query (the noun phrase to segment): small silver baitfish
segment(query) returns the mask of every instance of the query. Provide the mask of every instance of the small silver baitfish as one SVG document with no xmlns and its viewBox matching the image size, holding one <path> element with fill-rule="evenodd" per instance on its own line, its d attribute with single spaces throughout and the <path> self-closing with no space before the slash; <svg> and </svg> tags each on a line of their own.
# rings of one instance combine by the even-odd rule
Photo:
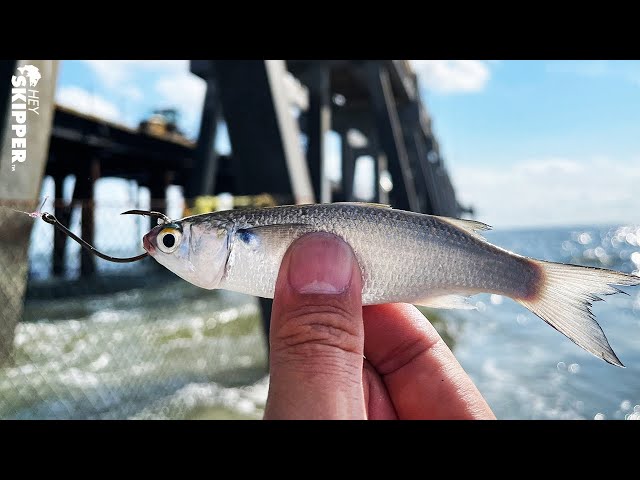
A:
<svg viewBox="0 0 640 480">
<path fill-rule="evenodd" d="M 364 305 L 401 302 L 438 308 L 473 308 L 463 297 L 484 292 L 507 296 L 520 303 L 584 349 L 612 364 L 622 366 L 590 309 L 592 302 L 600 300 L 599 296 L 622 292 L 611 285 L 640 285 L 640 277 L 603 269 L 542 261 L 521 256 L 490 244 L 477 232 L 491 228 L 481 222 L 442 217 L 397 210 L 382 205 L 358 203 L 334 203 L 223 211 L 193 216 L 155 226 L 143 239 L 144 248 L 158 262 L 185 280 L 205 289 L 225 289 L 272 299 L 281 261 L 290 244 L 301 235 L 314 231 L 329 232 L 345 240 L 353 249 L 363 276 L 362 300 Z"/>
</svg>

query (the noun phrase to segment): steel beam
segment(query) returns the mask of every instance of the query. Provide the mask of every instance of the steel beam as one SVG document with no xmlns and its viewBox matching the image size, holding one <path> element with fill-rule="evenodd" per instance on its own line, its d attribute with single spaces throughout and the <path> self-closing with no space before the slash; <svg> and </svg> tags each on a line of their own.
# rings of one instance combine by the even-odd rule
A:
<svg viewBox="0 0 640 480">
<path fill-rule="evenodd" d="M 95 229 L 94 222 L 95 205 L 94 196 L 95 182 L 100 176 L 100 162 L 98 158 L 94 157 L 89 162 L 82 165 L 82 170 L 77 173 L 74 191 L 74 203 L 81 206 L 81 238 L 93 246 Z M 96 270 L 96 259 L 92 253 L 83 248 L 80 255 L 80 276 L 85 277 L 94 275 Z"/>
<path fill-rule="evenodd" d="M 65 204 L 63 192 L 64 181 L 66 177 L 65 175 L 58 175 L 53 177 L 55 185 L 54 208 L 54 213 L 56 217 L 63 225 L 68 226 L 71 215 L 71 208 Z M 54 276 L 59 276 L 65 274 L 65 254 L 67 235 L 58 229 L 54 229 L 54 242 L 52 267 Z"/>
<path fill-rule="evenodd" d="M 439 192 L 440 188 L 436 181 L 433 165 L 428 158 L 428 150 L 425 144 L 423 135 L 418 131 L 413 131 L 413 145 L 415 149 L 417 160 L 419 167 L 427 193 L 425 200 L 425 213 L 436 215 L 442 214 L 442 209 L 439 200 Z"/>
<path fill-rule="evenodd" d="M 353 192 L 355 169 L 355 161 L 356 161 L 353 150 L 349 142 L 347 132 L 344 132 L 341 136 L 341 170 L 342 174 L 341 183 L 341 201 L 345 201 L 349 202 L 354 200 Z"/>
<path fill-rule="evenodd" d="M 298 128 L 290 111 L 283 78 L 285 71 L 283 61 L 236 60 L 232 61 L 214 61 L 217 84 L 232 147 L 235 173 L 240 193 L 250 195 L 266 192 L 291 198 L 295 203 L 313 203 L 315 199 L 306 162 L 300 144 Z"/>
<path fill-rule="evenodd" d="M 215 149 L 216 136 L 220 114 L 220 105 L 217 95 L 217 87 L 212 78 L 208 78 L 206 93 L 201 116 L 201 122 L 196 149 L 194 155 L 195 159 L 193 168 L 185 186 L 184 193 L 185 199 L 190 203 L 197 195 L 210 195 L 214 193 L 218 167 L 218 155 Z"/>
<path fill-rule="evenodd" d="M 402 130 L 387 70 L 378 62 L 370 61 L 365 64 L 365 70 L 372 103 L 373 111 L 375 115 L 381 147 L 386 154 L 389 171 L 393 179 L 393 189 L 390 195 L 393 206 L 400 209 L 416 211 L 420 209 L 409 159 L 404 142 Z"/>
<path fill-rule="evenodd" d="M 309 110 L 307 114 L 307 134 L 308 138 L 307 159 L 315 196 L 319 203 L 326 203 L 331 202 L 331 188 L 329 180 L 325 173 L 325 137 L 331 126 L 330 72 L 328 67 L 319 64 L 309 72 L 309 81 L 307 85 L 309 92 Z"/>
</svg>

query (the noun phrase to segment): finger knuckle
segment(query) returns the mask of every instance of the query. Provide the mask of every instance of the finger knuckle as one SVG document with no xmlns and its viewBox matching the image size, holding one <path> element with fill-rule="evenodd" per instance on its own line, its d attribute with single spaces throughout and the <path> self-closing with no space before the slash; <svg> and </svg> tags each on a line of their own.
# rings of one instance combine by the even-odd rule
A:
<svg viewBox="0 0 640 480">
<path fill-rule="evenodd" d="M 383 375 L 389 375 L 412 363 L 415 360 L 422 357 L 435 349 L 439 348 L 443 342 L 439 336 L 436 340 L 430 341 L 424 338 L 413 339 L 405 342 L 401 342 L 397 347 L 389 351 L 387 355 L 381 359 L 377 367 L 378 371 Z"/>
<path fill-rule="evenodd" d="M 363 347 L 363 335 L 359 334 L 362 326 L 358 324 L 352 313 L 340 305 L 304 305 L 287 311 L 282 319 L 281 326 L 273 343 L 277 349 L 279 347 L 304 353 L 316 354 L 327 349 L 338 349 L 353 353 L 358 352 L 362 353 Z"/>
</svg>

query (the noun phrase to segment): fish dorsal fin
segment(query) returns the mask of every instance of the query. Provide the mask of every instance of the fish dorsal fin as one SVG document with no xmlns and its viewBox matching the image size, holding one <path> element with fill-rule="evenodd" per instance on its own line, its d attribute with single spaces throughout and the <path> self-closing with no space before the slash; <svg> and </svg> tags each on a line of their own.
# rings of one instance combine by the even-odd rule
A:
<svg viewBox="0 0 640 480">
<path fill-rule="evenodd" d="M 437 218 L 450 224 L 476 237 L 480 238 L 484 240 L 484 237 L 477 232 L 483 231 L 487 231 L 492 229 L 492 227 L 484 223 L 478 221 L 454 218 L 447 217 L 437 216 Z"/>
<path fill-rule="evenodd" d="M 476 309 L 477 307 L 469 302 L 469 297 L 451 294 L 449 295 L 442 295 L 430 297 L 413 302 L 413 304 L 431 308 L 446 309 Z"/>
<path fill-rule="evenodd" d="M 361 206 L 365 206 L 379 208 L 388 208 L 388 209 L 392 208 L 391 205 L 375 203 L 367 202 L 333 202 L 334 205 L 346 205 Z"/>
</svg>

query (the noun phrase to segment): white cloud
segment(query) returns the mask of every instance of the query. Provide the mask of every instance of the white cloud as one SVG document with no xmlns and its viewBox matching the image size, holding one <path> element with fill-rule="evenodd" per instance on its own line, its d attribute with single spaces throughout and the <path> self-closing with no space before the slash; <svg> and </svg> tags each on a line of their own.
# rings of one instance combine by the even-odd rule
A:
<svg viewBox="0 0 640 480">
<path fill-rule="evenodd" d="M 466 93 L 483 91 L 490 77 L 490 70 L 486 61 L 474 60 L 411 60 L 411 63 L 418 76 L 418 78 L 423 87 L 429 90 L 440 93 Z"/>
<path fill-rule="evenodd" d="M 206 82 L 202 79 L 186 71 L 184 72 L 176 73 L 165 75 L 159 78 L 155 85 L 155 90 L 160 96 L 159 100 L 167 105 L 177 107 L 182 116 L 182 124 L 189 135 L 193 136 L 200 121 L 206 88 Z"/>
<path fill-rule="evenodd" d="M 92 94 L 81 88 L 76 86 L 64 86 L 57 89 L 56 94 L 56 102 L 67 107 L 74 109 L 83 113 L 90 114 L 114 122 L 122 122 L 122 116 L 117 106 L 105 99 L 97 95 Z"/>
<path fill-rule="evenodd" d="M 474 206 L 477 219 L 498 227 L 523 226 L 602 224 L 627 223 L 640 223 L 640 198 L 637 187 L 640 183 L 640 162 L 626 164 L 608 159 L 598 158 L 581 161 L 561 158 L 520 161 L 510 166 L 480 166 L 449 167 L 460 203 Z"/>
<path fill-rule="evenodd" d="M 159 73 L 189 71 L 189 60 L 85 60 L 85 62 L 94 72 L 98 78 L 109 88 L 115 88 L 132 79 L 139 71 L 150 71 Z"/>
<path fill-rule="evenodd" d="M 128 99 L 134 101 L 138 101 L 143 99 L 144 95 L 141 90 L 141 89 L 133 85 L 127 85 L 119 89 L 119 92 Z"/>
<path fill-rule="evenodd" d="M 187 135 L 194 137 L 199 124 L 206 87 L 204 80 L 190 73 L 189 60 L 85 60 L 85 62 L 109 91 L 117 98 L 124 98 L 130 101 L 137 102 L 144 100 L 156 107 L 177 107 L 181 115 L 179 122 Z"/>
</svg>

